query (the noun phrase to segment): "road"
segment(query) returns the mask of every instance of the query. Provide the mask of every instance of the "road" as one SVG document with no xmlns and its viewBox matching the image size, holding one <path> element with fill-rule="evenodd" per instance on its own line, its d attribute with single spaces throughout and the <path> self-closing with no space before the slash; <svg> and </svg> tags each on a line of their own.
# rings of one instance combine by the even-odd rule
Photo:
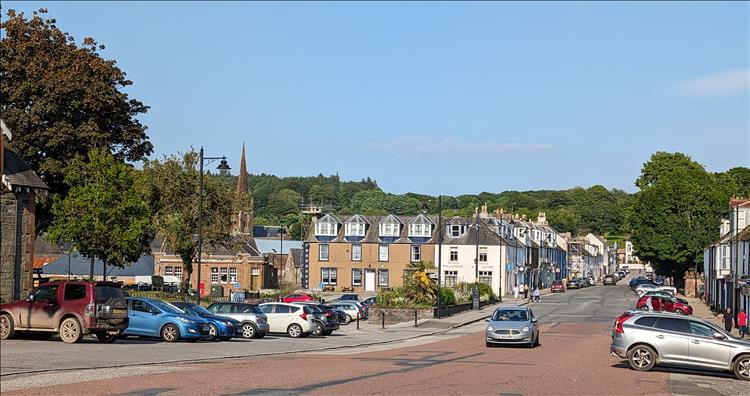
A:
<svg viewBox="0 0 750 396">
<path fill-rule="evenodd" d="M 19 375 L 4 374 L 1 382 L 3 394 L 146 394 L 151 395 L 197 393 L 233 395 L 258 394 L 466 394 L 521 395 L 553 394 L 616 395 L 732 395 L 747 394 L 748 384 L 735 380 L 727 374 L 662 368 L 646 373 L 631 371 L 624 362 L 608 355 L 609 331 L 613 318 L 635 304 L 635 296 L 624 284 L 613 287 L 598 286 L 544 297 L 541 302 L 529 305 L 541 321 L 541 345 L 533 350 L 520 347 L 485 348 L 483 336 L 484 321 L 440 333 L 393 343 L 368 345 L 364 347 L 311 352 L 163 364 L 149 364 L 89 370 L 52 371 Z M 8 345 L 64 350 L 70 369 L 89 359 L 134 362 L 139 360 L 119 355 L 135 347 L 141 354 L 146 347 L 152 356 L 176 350 L 189 357 L 216 348 L 257 346 L 281 348 L 298 341 L 312 341 L 327 344 L 339 342 L 333 338 L 299 340 L 286 339 L 194 344 L 171 345 L 162 343 L 101 345 L 97 344 L 65 345 L 59 342 L 18 341 L 18 345 L 3 342 L 2 367 L 13 367 L 5 350 Z M 365 336 L 378 337 L 374 331 Z"/>
</svg>

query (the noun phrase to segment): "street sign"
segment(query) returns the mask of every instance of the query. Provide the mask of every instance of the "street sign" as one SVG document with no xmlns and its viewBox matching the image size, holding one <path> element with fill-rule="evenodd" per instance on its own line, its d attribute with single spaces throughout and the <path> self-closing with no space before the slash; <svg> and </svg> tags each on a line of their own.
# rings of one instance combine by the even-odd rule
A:
<svg viewBox="0 0 750 396">
<path fill-rule="evenodd" d="M 319 290 L 320 289 L 322 290 L 324 287 L 324 283 L 322 282 L 320 282 L 319 286 Z"/>
<path fill-rule="evenodd" d="M 512 271 L 513 265 L 512 263 L 507 263 L 506 268 L 507 271 Z"/>
<path fill-rule="evenodd" d="M 234 288 L 239 289 L 240 287 L 240 283 L 238 282 L 236 283 L 234 283 Z"/>
</svg>

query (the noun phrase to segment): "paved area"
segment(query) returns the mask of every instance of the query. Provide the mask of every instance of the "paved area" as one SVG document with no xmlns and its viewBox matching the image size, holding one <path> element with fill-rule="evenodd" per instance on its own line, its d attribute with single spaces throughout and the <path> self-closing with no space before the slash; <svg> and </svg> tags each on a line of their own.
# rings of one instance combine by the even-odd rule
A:
<svg viewBox="0 0 750 396">
<path fill-rule="evenodd" d="M 165 364 L 144 364 L 118 368 L 43 372 L 18 375 L 4 374 L 1 378 L 2 394 L 147 394 L 151 395 L 197 393 L 232 395 L 301 394 L 499 394 L 535 395 L 539 394 L 628 395 L 745 395 L 749 385 L 736 380 L 728 374 L 661 367 L 651 372 L 643 373 L 630 370 L 624 362 L 608 355 L 609 331 L 614 317 L 635 304 L 636 298 L 624 282 L 617 286 L 600 286 L 543 296 L 541 302 L 528 304 L 541 320 L 541 346 L 531 349 L 516 347 L 486 348 L 483 341 L 484 317 L 492 309 L 464 314 L 474 322 L 446 330 L 428 332 L 432 321 L 424 321 L 419 328 L 397 327 L 378 333 L 377 329 L 361 329 L 360 335 L 374 339 L 379 335 L 422 331 L 420 336 L 347 348 L 262 356 L 256 356 Z M 192 348 L 216 347 L 225 343 L 166 345 L 187 354 L 193 354 Z M 293 340 L 280 337 L 274 340 L 260 340 L 246 343 L 248 347 L 260 348 L 264 341 L 272 341 L 276 348 L 284 349 Z M 335 337 L 299 340 L 332 343 Z M 109 360 L 120 360 L 119 354 L 108 352 Z M 75 352 L 88 344 L 68 346 Z M 343 337 L 357 337 L 352 330 Z M 164 344 L 154 342 L 150 347 L 155 348 Z M 69 353 L 68 357 L 74 360 L 78 354 Z M 246 345 L 241 341 L 226 345 Z M 92 343 L 91 347 L 108 347 Z M 3 357 L 7 345 L 3 342 Z"/>
</svg>

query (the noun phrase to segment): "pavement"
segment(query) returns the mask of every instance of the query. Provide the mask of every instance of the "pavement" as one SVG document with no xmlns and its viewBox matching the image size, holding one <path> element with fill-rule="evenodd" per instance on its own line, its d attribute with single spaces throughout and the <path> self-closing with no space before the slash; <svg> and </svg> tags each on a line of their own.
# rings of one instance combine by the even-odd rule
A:
<svg viewBox="0 0 750 396">
<path fill-rule="evenodd" d="M 721 328 L 724 329 L 724 322 L 722 314 L 715 314 L 711 311 L 710 307 L 701 300 L 696 298 L 690 298 L 682 297 L 688 301 L 689 305 L 693 307 L 693 316 L 696 317 L 701 318 L 714 323 Z M 733 328 L 730 333 L 735 336 L 739 337 L 739 329 L 733 326 Z"/>
</svg>

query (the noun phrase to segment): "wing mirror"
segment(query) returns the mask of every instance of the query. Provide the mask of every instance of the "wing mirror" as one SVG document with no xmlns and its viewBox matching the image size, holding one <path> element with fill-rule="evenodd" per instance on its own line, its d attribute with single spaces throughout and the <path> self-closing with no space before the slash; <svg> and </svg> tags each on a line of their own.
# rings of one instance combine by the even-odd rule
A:
<svg viewBox="0 0 750 396">
<path fill-rule="evenodd" d="M 30 295 L 26 298 L 26 302 L 27 301 L 31 302 L 34 301 L 34 295 L 32 294 Z"/>
<path fill-rule="evenodd" d="M 533 323 L 538 323 L 538 319 L 534 318 L 532 318 L 531 321 Z"/>
<path fill-rule="evenodd" d="M 716 339 L 722 340 L 726 338 L 723 334 L 718 332 L 714 332 L 713 334 L 713 338 Z"/>
</svg>

